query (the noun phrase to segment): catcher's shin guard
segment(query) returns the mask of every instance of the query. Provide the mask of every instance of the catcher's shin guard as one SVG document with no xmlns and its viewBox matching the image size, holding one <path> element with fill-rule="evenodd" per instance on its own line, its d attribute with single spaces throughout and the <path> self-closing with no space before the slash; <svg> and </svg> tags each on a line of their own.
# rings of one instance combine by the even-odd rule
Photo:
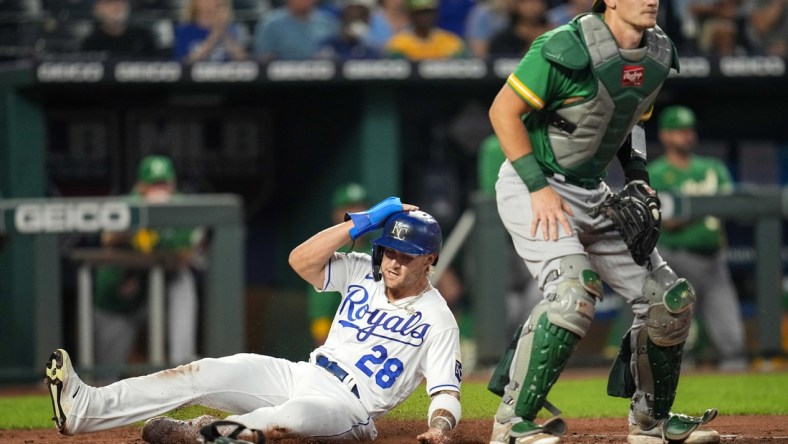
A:
<svg viewBox="0 0 788 444">
<path fill-rule="evenodd" d="M 577 343 L 589 329 L 595 312 L 595 297 L 601 297 L 601 282 L 584 255 L 574 255 L 561 258 L 550 282 L 554 292 L 536 306 L 522 330 L 512 362 L 509 381 L 504 390 L 502 401 L 496 414 L 496 421 L 504 423 L 518 417 L 526 421 L 513 425 L 512 436 L 527 430 L 517 430 L 528 426 L 545 404 L 547 394 L 562 372 Z"/>
<path fill-rule="evenodd" d="M 608 383 L 608 395 L 631 398 L 631 421 L 645 429 L 650 429 L 670 416 L 670 410 L 674 401 L 681 368 L 682 350 L 689 331 L 695 294 L 693 289 L 686 280 L 678 278 L 668 266 L 664 265 L 650 273 L 644 282 L 643 295 L 649 305 L 644 324 L 634 328 L 624 336 L 620 353 L 613 365 Z"/>
</svg>

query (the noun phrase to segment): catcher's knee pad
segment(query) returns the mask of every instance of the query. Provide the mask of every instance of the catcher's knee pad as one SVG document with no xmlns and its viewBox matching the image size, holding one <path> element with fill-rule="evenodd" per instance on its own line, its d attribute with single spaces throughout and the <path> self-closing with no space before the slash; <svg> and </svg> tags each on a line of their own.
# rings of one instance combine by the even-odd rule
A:
<svg viewBox="0 0 788 444">
<path fill-rule="evenodd" d="M 583 255 L 575 255 L 561 258 L 558 268 L 548 279 L 555 290 L 536 306 L 521 331 L 510 371 L 510 380 L 504 390 L 503 400 L 495 417 L 502 423 L 515 416 L 530 420 L 534 419 L 545 402 L 547 393 L 558 378 L 579 341 L 589 329 L 595 312 L 595 297 L 601 297 L 601 282 L 598 275 L 591 269 L 587 257 Z"/>
<path fill-rule="evenodd" d="M 693 287 L 684 278 L 678 278 L 671 268 L 665 264 L 659 268 L 649 273 L 644 282 L 642 292 L 649 305 L 646 316 L 646 325 L 649 337 L 657 346 L 672 346 L 684 342 L 688 336 L 692 317 L 692 307 L 696 299 Z"/>
<path fill-rule="evenodd" d="M 589 329 L 595 313 L 595 298 L 602 299 L 602 285 L 599 275 L 591 269 L 590 262 L 586 255 L 571 255 L 563 257 L 558 260 L 558 268 L 549 273 L 545 283 L 545 288 L 551 289 L 541 304 L 545 304 L 549 322 L 570 331 L 582 338 Z"/>
</svg>

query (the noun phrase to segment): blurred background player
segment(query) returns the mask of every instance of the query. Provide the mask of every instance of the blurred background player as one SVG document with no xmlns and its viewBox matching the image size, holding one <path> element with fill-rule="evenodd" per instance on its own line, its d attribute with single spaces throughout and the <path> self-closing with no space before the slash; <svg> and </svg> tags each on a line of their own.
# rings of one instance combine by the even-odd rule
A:
<svg viewBox="0 0 788 444">
<path fill-rule="evenodd" d="M 195 277 L 190 266 L 197 251 L 195 247 L 201 243 L 201 230 L 189 228 L 165 228 L 161 229 L 141 229 L 134 233 L 102 232 L 101 244 L 109 248 L 130 249 L 146 254 L 165 251 L 172 253 L 173 263 L 168 267 L 165 280 L 166 293 L 168 362 L 173 365 L 189 362 L 197 357 L 197 335 L 198 301 Z M 139 329 L 147 320 L 146 298 L 147 292 L 146 271 L 130 269 L 119 266 L 98 266 L 95 274 L 94 309 L 96 354 L 95 361 L 98 366 L 116 370 L 127 364 L 133 351 Z M 135 199 L 143 199 L 149 203 L 165 203 L 176 193 L 176 174 L 171 160 L 166 156 L 152 155 L 142 159 L 138 167 L 137 181 L 130 196 Z M 118 377 L 111 374 L 110 379 Z"/>
<path fill-rule="evenodd" d="M 516 252 L 512 244 L 507 243 L 507 260 L 508 272 L 507 276 L 506 313 L 507 330 L 506 337 L 511 337 L 522 322 L 538 303 L 543 299 L 536 281 L 530 274 L 525 263 Z M 480 146 L 477 165 L 478 181 L 478 191 L 489 198 L 494 199 L 496 194 L 495 185 L 498 178 L 498 173 L 501 165 L 506 159 L 497 136 L 493 133 L 484 139 Z"/>
<path fill-rule="evenodd" d="M 718 362 L 720 370 L 739 371 L 747 369 L 744 327 L 737 295 L 726 260 L 726 239 L 723 225 L 717 217 L 707 216 L 701 219 L 690 220 L 664 219 L 658 249 L 663 258 L 670 263 L 678 275 L 689 280 L 697 292 L 696 314 L 702 321 L 703 329 L 711 340 L 718 353 Z M 697 145 L 696 118 L 692 110 L 684 106 L 670 106 L 659 115 L 659 139 L 665 150 L 664 155 L 651 163 L 648 168 L 652 187 L 659 192 L 666 192 L 677 195 L 712 195 L 731 192 L 733 188 L 732 178 L 725 165 L 718 159 L 696 155 L 694 151 Z"/>
<path fill-rule="evenodd" d="M 327 337 L 340 301 L 340 294 L 336 292 L 318 292 L 313 286 L 308 285 L 308 313 L 311 335 L 316 346 L 322 345 Z M 332 224 L 338 224 L 343 222 L 346 213 L 355 213 L 368 208 L 366 189 L 359 184 L 351 182 L 340 186 L 334 192 L 332 198 L 332 211 L 331 216 Z M 367 237 L 356 239 L 355 244 L 349 244 L 341 248 L 339 252 L 347 252 L 351 249 L 363 253 L 368 253 L 372 250 Z"/>
</svg>

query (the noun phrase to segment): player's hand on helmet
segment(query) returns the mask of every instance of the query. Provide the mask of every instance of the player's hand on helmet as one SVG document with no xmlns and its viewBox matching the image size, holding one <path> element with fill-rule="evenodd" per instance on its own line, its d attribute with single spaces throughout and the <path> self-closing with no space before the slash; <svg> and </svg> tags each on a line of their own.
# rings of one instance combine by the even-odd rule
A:
<svg viewBox="0 0 788 444">
<path fill-rule="evenodd" d="M 434 427 L 427 430 L 428 431 L 417 436 L 417 440 L 422 443 L 436 444 L 440 444 L 447 443 L 449 440 L 447 434 L 440 429 Z"/>
<path fill-rule="evenodd" d="M 531 227 L 531 237 L 537 237 L 537 231 L 541 229 L 542 235 L 545 240 L 557 240 L 559 236 L 558 226 L 561 225 L 567 234 L 572 233 L 572 229 L 566 216 L 574 216 L 573 212 L 570 206 L 554 190 L 551 186 L 547 186 L 530 194 L 533 216 Z"/>
</svg>

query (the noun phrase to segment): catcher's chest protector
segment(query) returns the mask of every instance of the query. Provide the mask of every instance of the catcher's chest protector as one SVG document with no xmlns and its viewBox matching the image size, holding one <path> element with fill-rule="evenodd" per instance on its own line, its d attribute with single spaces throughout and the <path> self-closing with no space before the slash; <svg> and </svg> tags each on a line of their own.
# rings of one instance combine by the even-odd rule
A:
<svg viewBox="0 0 788 444">
<path fill-rule="evenodd" d="M 632 128 L 653 103 L 671 68 L 677 66 L 672 42 L 658 27 L 645 31 L 646 47 L 622 53 L 618 47 L 614 37 L 600 17 L 595 14 L 586 14 L 570 23 L 586 47 L 581 47 L 588 62 L 597 87 L 596 95 L 581 102 L 555 111 L 560 118 L 577 125 L 571 133 L 552 125 L 547 128 L 548 135 L 556 160 L 561 167 L 578 177 L 601 177 Z M 577 39 L 566 31 L 557 34 L 546 43 L 548 53 L 561 54 L 553 48 L 572 44 L 566 40 Z M 565 66 L 574 64 L 566 58 L 545 54 L 551 61 Z M 577 70 L 577 61 L 573 66 L 567 66 Z"/>
</svg>

